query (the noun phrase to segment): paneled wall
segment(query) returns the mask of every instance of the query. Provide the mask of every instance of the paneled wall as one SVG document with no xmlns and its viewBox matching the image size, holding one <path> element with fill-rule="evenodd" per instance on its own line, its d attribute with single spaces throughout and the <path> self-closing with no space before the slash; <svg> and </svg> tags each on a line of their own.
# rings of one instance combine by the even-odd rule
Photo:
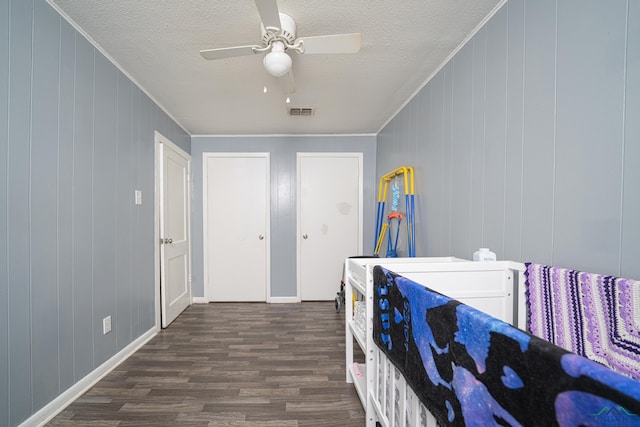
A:
<svg viewBox="0 0 640 427">
<path fill-rule="evenodd" d="M 509 0 L 377 135 L 377 175 L 406 163 L 416 168 L 418 255 L 452 255 L 469 258 L 478 247 L 491 247 L 500 259 L 530 261 L 640 279 L 640 175 L 640 19 L 640 3 L 633 0 Z"/>
<path fill-rule="evenodd" d="M 44 0 L 1 0 L 0 11 L 0 317 L 0 426 L 13 426 L 20 423 L 155 325 L 153 238 L 154 168 L 154 130 L 159 131 L 186 150 L 190 150 L 190 138 L 158 106 L 53 10 Z M 112 333 L 102 334 L 102 318 L 112 316 Z M 134 189 L 143 190 L 144 205 L 134 206 Z"/>
<path fill-rule="evenodd" d="M 270 214 L 271 218 L 270 248 L 271 260 L 271 297 L 296 297 L 296 258 L 297 254 L 296 221 L 296 152 L 362 152 L 364 165 L 363 178 L 364 185 L 363 214 L 364 252 L 371 253 L 375 215 L 375 135 L 337 135 L 335 136 L 258 136 L 236 137 L 211 137 L 205 136 L 192 138 L 192 168 L 193 176 L 192 235 L 193 255 L 192 259 L 193 297 L 204 297 L 203 264 L 203 200 L 202 153 L 207 152 L 270 152 L 271 200 Z M 336 292 L 340 283 L 335 283 Z"/>
</svg>

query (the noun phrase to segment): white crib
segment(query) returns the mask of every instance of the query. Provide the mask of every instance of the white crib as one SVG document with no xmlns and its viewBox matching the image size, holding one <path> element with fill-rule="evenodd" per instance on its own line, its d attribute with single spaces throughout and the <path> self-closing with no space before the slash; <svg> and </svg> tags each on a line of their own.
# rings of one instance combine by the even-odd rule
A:
<svg viewBox="0 0 640 427">
<path fill-rule="evenodd" d="M 377 421 L 383 426 L 436 426 L 435 419 L 418 399 L 399 371 L 373 343 L 372 325 L 373 319 L 373 267 L 379 265 L 414 281 L 455 299 L 513 325 L 524 328 L 526 317 L 524 290 L 524 264 L 510 261 L 474 262 L 452 257 L 427 257 L 423 258 L 350 258 L 345 261 L 345 289 L 346 381 L 354 384 L 365 410 L 367 427 L 375 426 Z M 354 342 L 365 355 L 365 363 L 354 363 Z M 364 309 L 363 315 L 354 317 L 354 300 L 359 301 L 358 310 Z"/>
</svg>

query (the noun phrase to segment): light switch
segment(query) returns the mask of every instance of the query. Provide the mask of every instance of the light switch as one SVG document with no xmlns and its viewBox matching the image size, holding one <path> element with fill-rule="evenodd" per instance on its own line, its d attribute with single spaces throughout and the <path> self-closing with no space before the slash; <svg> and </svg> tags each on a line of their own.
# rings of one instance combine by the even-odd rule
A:
<svg viewBox="0 0 640 427">
<path fill-rule="evenodd" d="M 103 334 L 105 334 L 105 335 L 111 331 L 111 316 L 108 316 L 103 319 Z"/>
<path fill-rule="evenodd" d="M 141 190 L 135 190 L 135 204 L 138 205 L 142 205 L 142 194 Z"/>
</svg>

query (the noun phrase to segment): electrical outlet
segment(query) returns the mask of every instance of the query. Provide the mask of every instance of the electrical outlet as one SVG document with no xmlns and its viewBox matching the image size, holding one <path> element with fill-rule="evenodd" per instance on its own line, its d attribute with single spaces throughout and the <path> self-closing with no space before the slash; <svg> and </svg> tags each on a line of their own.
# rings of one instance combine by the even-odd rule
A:
<svg viewBox="0 0 640 427">
<path fill-rule="evenodd" d="M 110 332 L 111 330 L 111 316 L 108 316 L 103 319 L 103 334 L 106 334 Z"/>
</svg>

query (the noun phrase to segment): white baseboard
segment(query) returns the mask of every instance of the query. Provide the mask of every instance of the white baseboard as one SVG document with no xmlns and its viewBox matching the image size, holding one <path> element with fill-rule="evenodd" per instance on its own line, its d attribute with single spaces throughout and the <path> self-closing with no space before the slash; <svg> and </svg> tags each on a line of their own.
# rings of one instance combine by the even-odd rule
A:
<svg viewBox="0 0 640 427">
<path fill-rule="evenodd" d="M 267 302 L 272 303 L 298 303 L 301 301 L 296 297 L 270 297 Z"/>
<path fill-rule="evenodd" d="M 48 422 L 75 400 L 91 388 L 100 380 L 145 344 L 157 334 L 159 329 L 155 326 L 131 343 L 84 377 L 45 406 L 22 423 L 20 427 L 42 426 Z"/>
<path fill-rule="evenodd" d="M 296 297 L 271 297 L 266 301 L 269 303 L 297 303 L 301 301 Z M 208 300 L 203 297 L 192 297 L 192 303 L 195 304 L 208 304 L 209 302 Z"/>
</svg>

